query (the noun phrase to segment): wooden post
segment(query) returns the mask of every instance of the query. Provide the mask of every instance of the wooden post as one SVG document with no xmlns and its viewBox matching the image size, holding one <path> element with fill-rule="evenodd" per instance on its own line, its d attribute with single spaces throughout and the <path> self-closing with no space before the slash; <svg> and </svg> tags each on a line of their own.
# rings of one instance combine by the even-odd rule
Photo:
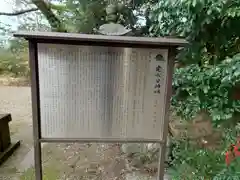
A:
<svg viewBox="0 0 240 180">
<path fill-rule="evenodd" d="M 20 145 L 20 141 L 19 141 L 16 143 L 12 144 L 11 142 L 9 126 L 9 122 L 13 119 L 11 119 L 11 114 L 0 114 L 0 165 L 10 157 L 13 153 L 19 146 Z"/>
<path fill-rule="evenodd" d="M 41 146 L 41 142 L 38 140 L 41 138 L 41 134 L 40 125 L 41 125 L 40 120 L 40 100 L 39 85 L 38 68 L 37 47 L 37 43 L 34 41 L 29 41 L 29 62 L 31 74 L 31 90 L 32 104 L 33 128 L 34 144 L 34 148 L 35 176 L 36 180 L 42 180 L 42 163 Z"/>
</svg>

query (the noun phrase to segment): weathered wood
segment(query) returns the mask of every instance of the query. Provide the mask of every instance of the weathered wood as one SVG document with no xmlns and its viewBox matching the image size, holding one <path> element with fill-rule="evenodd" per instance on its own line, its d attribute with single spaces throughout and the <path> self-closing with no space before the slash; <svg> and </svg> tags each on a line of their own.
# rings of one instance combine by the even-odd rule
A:
<svg viewBox="0 0 240 180">
<path fill-rule="evenodd" d="M 19 147 L 20 143 L 20 141 L 19 141 L 16 143 L 12 144 L 11 142 L 9 126 L 9 122 L 12 120 L 11 115 L 12 114 L 0 114 L 0 165 L 10 157 L 15 150 Z"/>
<path fill-rule="evenodd" d="M 8 148 L 8 147 L 11 143 L 10 137 L 9 126 L 8 124 L 11 120 L 11 115 L 9 114 L 0 114 L 0 152 L 2 152 Z"/>
<path fill-rule="evenodd" d="M 15 37 L 23 37 L 29 40 L 36 40 L 37 42 L 52 43 L 59 44 L 68 42 L 70 44 L 76 44 L 73 42 L 78 42 L 79 45 L 82 45 L 87 44 L 92 46 L 96 46 L 103 45 L 110 47 L 114 46 L 131 47 L 154 48 L 152 47 L 159 48 L 163 48 L 163 46 L 168 47 L 177 47 L 186 45 L 187 43 L 188 42 L 183 39 L 173 38 L 163 38 L 165 37 L 157 38 L 141 37 L 121 36 L 117 36 L 95 35 L 84 34 L 68 33 L 46 32 L 19 32 L 14 34 Z"/>
<path fill-rule="evenodd" d="M 15 143 L 10 144 L 10 146 L 3 152 L 1 153 L 0 151 L 0 165 L 4 163 L 15 151 L 16 149 L 17 151 L 17 149 L 20 145 L 20 141 L 18 141 Z"/>
<path fill-rule="evenodd" d="M 11 114 L 0 114 L 0 122 L 3 121 L 9 121 L 7 122 L 11 121 Z"/>
</svg>

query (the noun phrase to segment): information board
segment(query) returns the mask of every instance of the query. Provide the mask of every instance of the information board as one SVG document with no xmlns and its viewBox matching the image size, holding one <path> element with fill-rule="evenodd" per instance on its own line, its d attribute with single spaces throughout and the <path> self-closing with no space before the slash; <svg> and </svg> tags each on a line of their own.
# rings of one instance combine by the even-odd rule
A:
<svg viewBox="0 0 240 180">
<path fill-rule="evenodd" d="M 128 138 L 138 138 L 160 140 L 162 139 L 164 128 L 164 100 L 166 92 L 166 82 L 168 51 L 167 49 L 120 48 L 97 46 L 88 46 L 53 44 L 38 44 L 38 63 L 40 95 L 41 132 L 43 138 L 117 138 L 121 139 Z"/>
</svg>

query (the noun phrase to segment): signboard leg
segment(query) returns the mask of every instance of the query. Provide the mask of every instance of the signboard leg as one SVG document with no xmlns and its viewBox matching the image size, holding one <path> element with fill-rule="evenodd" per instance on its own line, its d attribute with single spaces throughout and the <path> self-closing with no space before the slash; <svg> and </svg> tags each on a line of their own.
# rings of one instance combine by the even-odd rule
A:
<svg viewBox="0 0 240 180">
<path fill-rule="evenodd" d="M 30 42 L 29 40 L 29 62 L 31 74 L 31 86 L 32 104 L 32 108 L 33 130 L 34 150 L 35 178 L 37 180 L 42 180 L 42 171 L 41 144 L 40 140 L 41 136 L 41 132 L 40 127 L 41 127 L 40 116 L 40 99 L 39 86 L 38 67 L 37 48 L 37 43 L 31 40 Z"/>
<path fill-rule="evenodd" d="M 171 99 L 172 93 L 172 82 L 173 70 L 173 66 L 175 59 L 176 51 L 174 48 L 170 48 L 168 52 L 167 70 L 167 74 L 164 87 L 166 88 L 164 98 L 164 105 L 165 103 L 164 110 L 164 124 L 163 128 L 160 132 L 164 133 L 161 136 L 164 143 L 160 144 L 159 159 L 158 171 L 158 175 L 157 180 L 164 180 L 165 166 L 166 148 L 166 147 L 168 132 L 169 116 Z"/>
</svg>

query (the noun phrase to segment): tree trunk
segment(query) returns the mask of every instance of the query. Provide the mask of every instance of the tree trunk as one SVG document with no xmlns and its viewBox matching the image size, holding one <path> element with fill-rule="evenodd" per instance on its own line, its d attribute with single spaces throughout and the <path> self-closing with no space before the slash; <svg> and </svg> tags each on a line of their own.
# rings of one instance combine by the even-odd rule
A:
<svg viewBox="0 0 240 180">
<path fill-rule="evenodd" d="M 32 3 L 37 6 L 40 11 L 41 11 L 48 21 L 52 29 L 52 31 L 65 32 L 67 31 L 62 23 L 56 16 L 52 11 L 50 7 L 50 4 L 46 2 L 43 0 L 32 0 Z"/>
</svg>

